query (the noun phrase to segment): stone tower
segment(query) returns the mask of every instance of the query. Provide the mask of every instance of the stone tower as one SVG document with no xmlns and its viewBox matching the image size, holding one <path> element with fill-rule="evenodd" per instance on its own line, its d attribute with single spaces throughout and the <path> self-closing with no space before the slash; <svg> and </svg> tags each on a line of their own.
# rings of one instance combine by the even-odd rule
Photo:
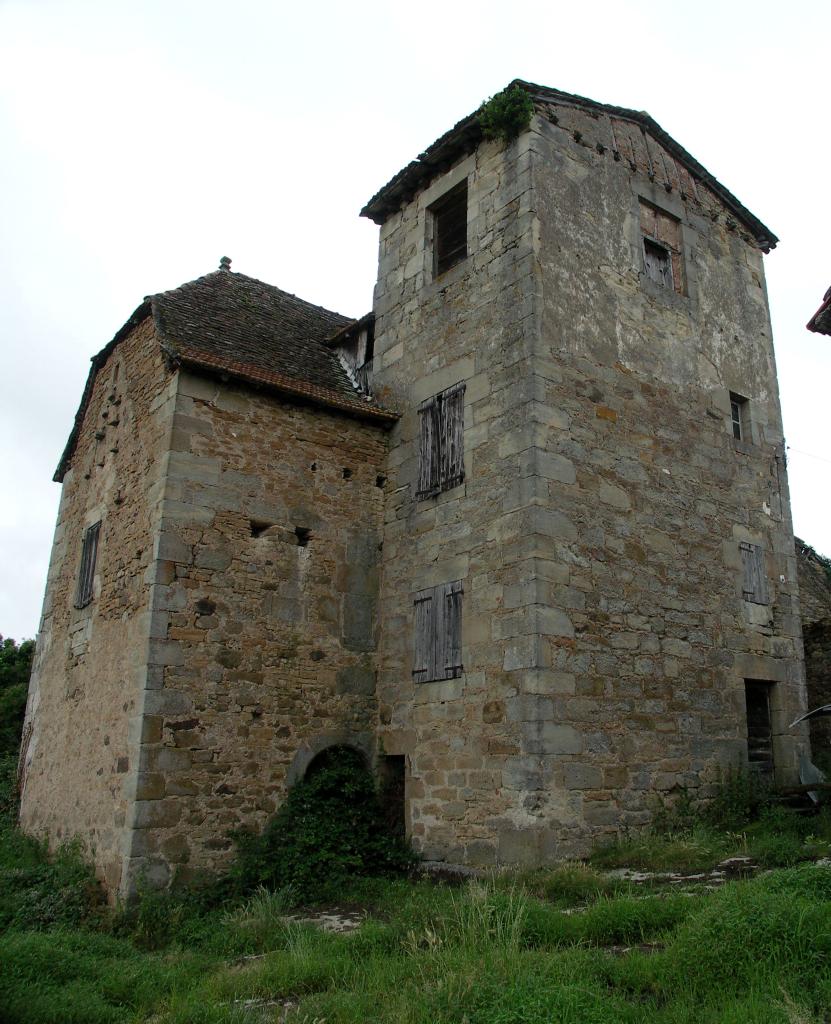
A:
<svg viewBox="0 0 831 1024">
<path fill-rule="evenodd" d="M 791 780 L 805 732 L 787 730 L 805 703 L 795 560 L 772 340 L 762 259 L 777 239 L 648 116 L 519 82 L 535 105 L 530 127 L 512 142 L 482 141 L 475 115 L 462 121 L 380 191 L 362 211 L 381 226 L 373 382 L 377 390 L 389 389 L 404 414 L 391 434 L 379 653 L 379 737 L 384 752 L 408 759 L 408 815 L 414 842 L 425 857 L 479 864 L 524 862 L 583 852 L 601 834 L 647 822 L 656 801 L 683 786 L 706 793 L 718 767 L 746 765 Z M 423 488 L 424 440 L 431 402 L 463 388 L 463 475 Z M 446 661 L 424 672 L 412 661 L 420 629 L 442 631 L 441 609 L 424 625 L 418 621 L 424 597 L 436 607 L 450 583 L 461 592 L 461 668 Z M 457 244 L 448 262 L 445 237 Z"/>
</svg>

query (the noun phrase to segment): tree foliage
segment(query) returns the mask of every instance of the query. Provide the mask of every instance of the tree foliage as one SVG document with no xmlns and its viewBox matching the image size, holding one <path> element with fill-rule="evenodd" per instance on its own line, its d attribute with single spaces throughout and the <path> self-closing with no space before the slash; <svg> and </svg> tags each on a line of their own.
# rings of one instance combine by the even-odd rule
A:
<svg viewBox="0 0 831 1024">
<path fill-rule="evenodd" d="M 27 695 L 28 685 L 35 645 L 33 640 L 24 640 L 19 645 L 11 638 L 4 638 L 0 634 L 0 756 L 7 754 L 17 754 L 20 745 Z"/>
</svg>

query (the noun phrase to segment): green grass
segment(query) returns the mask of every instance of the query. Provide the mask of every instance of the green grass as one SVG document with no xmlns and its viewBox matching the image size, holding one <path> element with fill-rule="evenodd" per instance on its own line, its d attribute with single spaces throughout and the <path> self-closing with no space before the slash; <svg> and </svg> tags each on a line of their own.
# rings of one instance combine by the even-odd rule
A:
<svg viewBox="0 0 831 1024">
<path fill-rule="evenodd" d="M 815 856 L 827 847 L 830 827 L 824 815 L 804 818 L 767 806 L 734 831 L 694 817 L 686 828 L 673 821 L 664 833 L 632 837 L 597 852 L 590 865 L 572 861 L 550 869 L 502 875 L 456 888 L 392 878 L 356 877 L 342 886 L 338 900 L 365 908 L 365 922 L 352 934 L 331 934 L 285 916 L 296 898 L 291 887 L 231 897 L 223 887 L 197 895 L 146 894 L 134 905 L 114 911 L 105 907 L 77 850 L 66 849 L 53 858 L 14 829 L 13 807 L 5 804 L 0 825 L 0 1018 L 11 1024 L 239 1024 L 284 1020 L 289 1024 L 695 1024 L 827 1024 L 831 1007 L 831 868 L 801 863 L 693 895 L 640 887 L 603 874 L 603 867 L 624 864 L 652 870 L 706 868 L 734 852 L 748 852 L 775 866 Z"/>
</svg>

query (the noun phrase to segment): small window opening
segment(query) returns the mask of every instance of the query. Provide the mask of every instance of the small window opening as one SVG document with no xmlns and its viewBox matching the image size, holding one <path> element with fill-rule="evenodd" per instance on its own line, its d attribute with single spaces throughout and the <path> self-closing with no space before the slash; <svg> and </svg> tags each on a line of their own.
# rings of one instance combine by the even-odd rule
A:
<svg viewBox="0 0 831 1024">
<path fill-rule="evenodd" d="M 318 463 L 314 462 L 310 465 L 310 470 L 314 473 L 317 469 L 317 464 Z"/>
<path fill-rule="evenodd" d="M 307 547 L 308 545 L 311 534 L 310 528 L 296 527 L 294 532 L 297 539 L 297 545 L 300 547 Z"/>
<path fill-rule="evenodd" d="M 730 397 L 731 421 L 732 431 L 734 439 L 742 441 L 750 440 L 749 407 L 748 399 L 738 394 L 731 392 Z"/>
<path fill-rule="evenodd" d="M 439 276 L 467 257 L 467 181 L 463 180 L 430 207 L 433 220 L 434 271 L 435 276 Z"/>
<path fill-rule="evenodd" d="M 381 488 L 385 486 L 387 478 L 383 475 L 377 475 L 375 483 L 376 487 Z"/>
<path fill-rule="evenodd" d="M 348 468 L 349 467 L 344 467 L 342 471 L 342 475 L 343 479 L 349 479 L 352 477 L 353 473 L 352 469 Z"/>
<path fill-rule="evenodd" d="M 250 530 L 251 536 L 255 538 L 259 537 L 275 524 L 265 521 L 252 519 L 250 522 Z"/>
<path fill-rule="evenodd" d="M 764 779 L 772 781 L 774 770 L 773 735 L 771 709 L 771 699 L 773 684 L 764 681 L 752 680 L 745 680 L 745 690 L 748 756 L 748 763 L 750 771 Z"/>
</svg>

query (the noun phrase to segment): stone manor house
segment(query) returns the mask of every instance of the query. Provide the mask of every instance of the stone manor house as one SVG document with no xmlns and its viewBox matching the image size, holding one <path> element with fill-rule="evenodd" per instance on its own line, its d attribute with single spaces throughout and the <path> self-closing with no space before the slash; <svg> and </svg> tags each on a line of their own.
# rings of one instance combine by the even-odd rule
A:
<svg viewBox="0 0 831 1024">
<path fill-rule="evenodd" d="M 56 841 L 79 835 L 110 892 L 191 880 L 226 866 L 234 852 L 229 830 L 261 827 L 320 752 L 339 745 L 360 749 L 379 778 L 390 810 L 424 859 L 471 865 L 530 863 L 584 852 L 601 836 L 648 822 L 656 800 L 686 786 L 705 795 L 723 766 L 747 765 L 787 782 L 807 747 L 807 726 L 787 728 L 806 709 L 801 632 L 781 419 L 762 258 L 778 241 L 735 197 L 647 115 L 519 81 L 535 105 L 530 124 L 510 143 L 485 138 L 476 113 L 461 121 L 385 185 L 361 211 L 380 226 L 379 270 L 372 312 L 354 321 L 222 266 L 198 280 L 147 298 L 96 357 L 56 477 L 63 488 L 29 700 L 21 761 L 23 827 Z"/>
</svg>

